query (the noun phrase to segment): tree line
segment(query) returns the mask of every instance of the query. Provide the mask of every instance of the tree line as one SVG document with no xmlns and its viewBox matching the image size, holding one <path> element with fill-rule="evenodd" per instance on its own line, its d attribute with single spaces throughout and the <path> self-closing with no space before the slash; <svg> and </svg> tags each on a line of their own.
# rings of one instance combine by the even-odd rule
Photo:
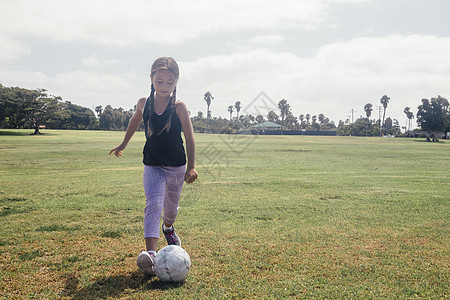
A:
<svg viewBox="0 0 450 300">
<path fill-rule="evenodd" d="M 204 94 L 204 100 L 207 106 L 206 115 L 205 119 L 203 112 L 199 111 L 196 116 L 192 118 L 194 130 L 199 132 L 220 133 L 235 133 L 242 129 L 247 129 L 254 125 L 260 124 L 264 122 L 269 121 L 281 125 L 283 130 L 310 130 L 314 131 L 327 130 L 336 130 L 336 125 L 322 113 L 318 115 L 305 114 L 301 114 L 298 118 L 292 114 L 290 105 L 286 99 L 282 99 L 277 104 L 279 111 L 270 110 L 267 115 L 257 114 L 259 115 L 240 115 L 241 105 L 241 101 L 237 101 L 232 105 L 228 106 L 229 119 L 218 117 L 212 117 L 212 113 L 210 109 L 211 103 L 214 98 L 209 91 Z M 236 112 L 236 117 L 232 117 L 234 112 Z"/>
<path fill-rule="evenodd" d="M 39 129 L 43 127 L 51 129 L 73 129 L 126 130 L 129 121 L 136 109 L 125 110 L 121 108 L 114 108 L 110 105 L 95 107 L 95 113 L 90 109 L 65 101 L 60 97 L 48 95 L 46 90 L 42 89 L 31 90 L 17 87 L 5 87 L 0 84 L 0 128 L 35 128 L 35 134 L 39 134 Z M 273 122 L 282 126 L 282 130 L 309 130 L 307 131 L 335 130 L 338 135 L 346 135 L 363 136 L 396 135 L 400 134 L 400 124 L 398 120 L 385 116 L 390 99 L 386 94 L 380 98 L 380 109 L 383 108 L 383 118 L 371 119 L 373 104 L 367 103 L 364 107 L 366 117 L 360 117 L 355 121 L 348 119 L 344 121 L 340 120 L 337 125 L 323 114 L 313 115 L 308 113 L 294 116 L 287 100 L 283 99 L 278 102 L 278 111 L 272 110 L 265 115 L 240 114 L 242 102 L 238 101 L 228 107 L 229 118 L 213 117 L 210 108 L 214 98 L 210 91 L 204 93 L 204 100 L 207 106 L 206 118 L 201 110 L 194 116 L 190 115 L 195 132 L 220 133 L 236 133 L 267 121 Z M 450 131 L 450 124 L 449 103 L 446 98 L 439 96 L 429 99 L 422 99 L 422 104 L 417 108 L 416 121 L 422 130 L 433 133 Z M 415 117 L 410 107 L 405 107 L 404 111 L 406 119 L 405 131 L 410 132 L 412 125 L 412 121 Z"/>
<path fill-rule="evenodd" d="M 48 95 L 46 89 L 39 89 L 31 90 L 18 87 L 6 87 L 0 84 L 0 128 L 16 129 L 23 128 L 31 128 L 35 130 L 33 134 L 40 134 L 40 129 L 45 128 L 52 129 L 93 130 L 125 130 L 131 117 L 134 113 L 134 109 L 126 111 L 122 108 L 114 108 L 108 105 L 103 109 L 100 105 L 95 108 L 97 115 L 90 109 L 71 103 L 71 101 L 63 101 L 61 97 Z"/>
<path fill-rule="evenodd" d="M 422 104 L 418 106 L 417 110 L 416 119 L 419 129 L 412 131 L 412 121 L 415 117 L 410 107 L 405 107 L 403 111 L 406 117 L 406 122 L 404 127 L 405 131 L 405 136 L 416 136 L 416 131 L 424 131 L 430 133 L 434 141 L 438 133 L 443 133 L 445 139 L 450 131 L 450 122 L 449 101 L 445 98 L 441 96 L 437 96 L 430 99 L 422 98 Z M 401 133 L 399 121 L 395 119 L 385 118 L 386 109 L 391 99 L 385 95 L 380 99 L 383 109 L 383 118 L 378 120 L 370 119 L 372 111 L 372 104 L 368 103 L 363 107 L 367 117 L 362 117 L 356 120 L 356 122 L 347 125 L 343 124 L 339 124 L 338 129 L 338 135 L 345 135 L 373 136 L 380 135 L 395 135 Z"/>
<path fill-rule="evenodd" d="M 367 103 L 364 107 L 366 117 L 360 117 L 355 121 L 348 119 L 344 121 L 340 120 L 337 126 L 322 114 L 317 115 L 301 114 L 297 117 L 292 114 L 290 106 L 284 98 L 278 102 L 279 115 L 274 111 L 270 111 L 266 117 L 267 120 L 281 125 L 284 130 L 311 130 L 315 131 L 326 130 L 336 130 L 337 135 L 370 136 L 395 135 L 401 134 L 401 126 L 399 120 L 386 117 L 386 112 L 391 98 L 384 94 L 380 99 L 380 110 L 383 109 L 383 116 L 378 119 L 371 119 L 373 108 L 372 103 Z M 203 113 L 200 111 L 194 119 L 195 123 L 194 127 L 203 132 L 208 130 L 208 125 L 212 123 L 214 125 L 219 121 L 220 126 L 211 126 L 210 132 L 215 133 L 218 127 L 220 133 L 235 130 L 264 122 L 266 120 L 264 116 L 260 115 L 255 117 L 251 115 L 243 116 L 239 115 L 241 104 L 240 100 L 228 106 L 229 122 L 236 121 L 240 121 L 227 126 L 223 119 L 212 118 L 210 107 L 214 98 L 210 92 L 204 93 L 204 99 L 207 105 L 207 116 L 206 121 L 203 117 Z M 422 99 L 422 105 L 418 106 L 417 117 L 416 121 L 421 130 L 431 133 L 433 137 L 439 132 L 444 133 L 447 138 L 447 132 L 450 132 L 450 122 L 449 103 L 447 99 L 441 96 L 437 96 L 430 99 Z M 406 123 L 404 127 L 406 136 L 413 135 L 412 130 L 412 121 L 415 117 L 410 107 L 405 107 L 404 111 L 406 118 Z M 236 110 L 236 118 L 231 117 Z"/>
<path fill-rule="evenodd" d="M 0 84 L 0 128 L 8 128 L 12 129 L 27 128 L 34 128 L 34 134 L 39 134 L 42 127 L 58 129 L 94 129 L 98 127 L 98 121 L 93 111 L 87 108 L 74 104 L 69 101 L 62 101 L 62 97 L 48 95 L 46 89 L 38 89 L 32 90 L 16 87 L 5 87 Z"/>
</svg>

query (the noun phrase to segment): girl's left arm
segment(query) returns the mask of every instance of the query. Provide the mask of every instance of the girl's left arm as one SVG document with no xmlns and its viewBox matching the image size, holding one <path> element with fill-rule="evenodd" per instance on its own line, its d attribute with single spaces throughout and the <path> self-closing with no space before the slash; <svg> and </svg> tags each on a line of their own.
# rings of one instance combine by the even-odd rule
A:
<svg viewBox="0 0 450 300">
<path fill-rule="evenodd" d="M 175 108 L 178 116 L 181 123 L 186 143 L 187 161 L 187 166 L 185 176 L 185 183 L 192 183 L 197 179 L 198 175 L 197 171 L 195 169 L 195 143 L 193 127 L 189 115 L 188 110 L 184 102 L 180 101 L 177 101 Z"/>
</svg>

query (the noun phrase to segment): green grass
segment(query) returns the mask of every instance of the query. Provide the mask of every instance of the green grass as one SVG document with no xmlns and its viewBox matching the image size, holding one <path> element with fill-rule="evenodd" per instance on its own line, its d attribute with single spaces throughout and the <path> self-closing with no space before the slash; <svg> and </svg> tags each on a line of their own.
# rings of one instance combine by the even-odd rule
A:
<svg viewBox="0 0 450 300">
<path fill-rule="evenodd" d="M 219 299 L 346 298 L 350 299 L 411 298 L 441 299 L 448 298 L 450 266 L 449 259 L 450 142 L 427 143 L 419 139 L 360 138 L 348 137 L 196 135 L 199 181 L 184 187 L 176 227 L 192 260 L 192 268 L 187 279 L 181 284 L 161 283 L 157 278 L 145 279 L 135 265 L 136 256 L 144 247 L 142 236 L 144 199 L 142 183 L 142 161 L 143 133 L 137 133 L 120 159 L 106 154 L 123 139 L 123 132 L 65 131 L 47 131 L 41 136 L 29 136 L 27 131 L 1 131 L 0 139 L 0 298 L 45 298 L 88 299 L 100 298 Z"/>
</svg>

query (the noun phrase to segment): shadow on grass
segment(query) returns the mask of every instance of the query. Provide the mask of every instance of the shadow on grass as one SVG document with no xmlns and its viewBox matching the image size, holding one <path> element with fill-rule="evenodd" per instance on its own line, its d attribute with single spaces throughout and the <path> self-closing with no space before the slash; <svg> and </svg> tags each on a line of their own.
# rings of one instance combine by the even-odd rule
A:
<svg viewBox="0 0 450 300">
<path fill-rule="evenodd" d="M 0 130 L 0 136 L 34 136 L 34 130 L 18 130 L 13 129 L 9 130 Z M 40 132 L 37 136 L 43 135 L 47 136 L 56 135 L 48 132 Z"/>
<path fill-rule="evenodd" d="M 416 142 L 424 143 L 437 144 L 442 144 L 446 143 L 445 140 L 433 141 L 428 141 L 425 139 L 417 139 L 413 141 Z"/>
<path fill-rule="evenodd" d="M 26 136 L 31 135 L 34 131 L 25 132 L 25 131 L 7 130 L 0 130 L 0 136 Z"/>
<path fill-rule="evenodd" d="M 102 277 L 98 279 L 93 283 L 86 287 L 80 289 L 78 288 L 79 282 L 78 278 L 72 274 L 68 274 L 62 278 L 65 280 L 64 296 L 68 297 L 71 299 L 100 299 L 120 297 L 126 290 L 168 290 L 182 286 L 185 283 L 172 283 L 162 282 L 156 277 L 145 277 L 140 270 L 139 270 L 128 275 L 119 275 L 107 277 Z"/>
</svg>

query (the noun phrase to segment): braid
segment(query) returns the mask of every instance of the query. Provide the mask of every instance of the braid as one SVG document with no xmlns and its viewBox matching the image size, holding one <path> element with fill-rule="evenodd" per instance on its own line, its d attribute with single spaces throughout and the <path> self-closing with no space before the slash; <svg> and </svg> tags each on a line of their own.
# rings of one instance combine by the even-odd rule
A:
<svg viewBox="0 0 450 300">
<path fill-rule="evenodd" d="M 163 129 L 158 133 L 158 135 L 162 133 L 165 129 L 167 133 L 168 132 L 169 132 L 171 125 L 172 116 L 175 111 L 176 93 L 176 86 L 173 92 L 172 91 L 172 96 L 170 99 L 169 106 L 170 104 L 170 114 Z"/>
<path fill-rule="evenodd" d="M 176 103 L 176 98 L 177 88 L 175 87 L 173 92 L 172 93 L 172 101 L 173 99 L 172 107 L 174 110 L 175 101 Z"/>
<path fill-rule="evenodd" d="M 147 137 L 150 137 L 153 133 L 153 124 L 152 119 L 154 111 L 154 98 L 155 90 L 153 84 L 151 84 L 151 93 L 149 98 L 147 99 L 150 100 L 150 110 L 149 114 L 150 114 L 147 124 L 148 130 Z"/>
</svg>

